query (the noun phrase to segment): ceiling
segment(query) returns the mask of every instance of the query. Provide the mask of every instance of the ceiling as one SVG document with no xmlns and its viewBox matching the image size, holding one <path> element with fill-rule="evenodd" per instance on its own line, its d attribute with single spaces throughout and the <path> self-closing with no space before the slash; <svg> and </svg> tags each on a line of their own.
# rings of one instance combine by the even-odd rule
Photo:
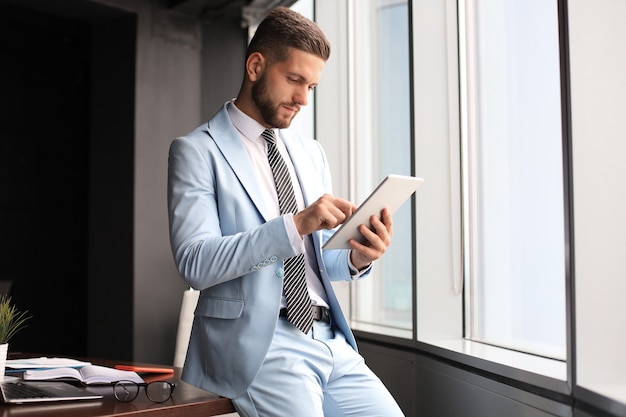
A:
<svg viewBox="0 0 626 417">
<path fill-rule="evenodd" d="M 256 26 L 269 10 L 275 7 L 292 5 L 298 0 L 153 0 L 164 5 L 169 9 L 203 21 L 228 20 L 239 20 L 243 26 Z M 84 20 L 94 21 L 105 20 L 114 9 L 100 5 L 97 1 L 73 0 L 0 0 L 0 5 L 7 3 L 33 8 L 42 11 L 53 12 L 58 15 L 70 18 L 79 16 Z"/>
<path fill-rule="evenodd" d="M 167 5 L 170 9 L 204 20 L 241 19 L 243 24 L 249 26 L 253 26 L 264 17 L 266 13 L 274 7 L 283 6 L 289 7 L 298 0 L 167 0 Z"/>
</svg>

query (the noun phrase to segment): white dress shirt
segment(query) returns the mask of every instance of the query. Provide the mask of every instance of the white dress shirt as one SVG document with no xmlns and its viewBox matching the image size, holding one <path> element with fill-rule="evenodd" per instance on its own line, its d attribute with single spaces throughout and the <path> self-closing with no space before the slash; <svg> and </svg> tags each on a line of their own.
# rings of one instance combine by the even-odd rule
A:
<svg viewBox="0 0 626 417">
<path fill-rule="evenodd" d="M 259 181 L 266 195 L 272 196 L 275 217 L 281 216 L 274 178 L 267 157 L 267 141 L 260 136 L 265 129 L 262 125 L 239 110 L 232 100 L 228 107 L 228 112 L 231 119 L 240 136 L 258 176 Z M 303 238 L 298 232 L 291 213 L 283 216 L 291 244 L 296 252 L 305 254 L 305 263 L 306 267 L 305 274 L 312 304 L 321 306 L 328 307 L 326 294 L 316 269 L 311 266 L 316 265 L 315 258 L 315 253 L 310 235 Z M 288 168 L 293 186 L 299 212 L 305 208 L 303 196 L 293 164 L 280 135 L 276 134 L 276 145 Z M 281 307 L 286 307 L 284 294 L 281 301 Z"/>
</svg>

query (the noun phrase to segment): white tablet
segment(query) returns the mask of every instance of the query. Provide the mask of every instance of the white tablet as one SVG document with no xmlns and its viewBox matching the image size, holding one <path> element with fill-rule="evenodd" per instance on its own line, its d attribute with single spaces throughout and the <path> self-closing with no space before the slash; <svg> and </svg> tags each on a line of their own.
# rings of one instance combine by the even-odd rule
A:
<svg viewBox="0 0 626 417">
<path fill-rule="evenodd" d="M 393 215 L 398 208 L 420 187 L 424 180 L 422 178 L 390 174 L 382 181 L 358 208 L 341 226 L 324 245 L 322 249 L 351 249 L 348 241 L 352 238 L 364 244 L 366 240 L 358 230 L 359 225 L 364 224 L 369 225 L 369 220 L 372 215 L 380 216 L 381 211 L 387 207 Z"/>
</svg>

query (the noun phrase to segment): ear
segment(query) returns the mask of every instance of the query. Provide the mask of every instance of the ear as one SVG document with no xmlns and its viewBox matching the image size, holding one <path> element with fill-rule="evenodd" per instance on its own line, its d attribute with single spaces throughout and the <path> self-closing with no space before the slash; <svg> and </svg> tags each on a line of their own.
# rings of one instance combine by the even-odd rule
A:
<svg viewBox="0 0 626 417">
<path fill-rule="evenodd" d="M 266 63 L 265 57 L 259 52 L 254 52 L 247 58 L 246 63 L 246 72 L 251 82 L 255 82 L 259 78 L 263 71 L 265 67 Z"/>
</svg>

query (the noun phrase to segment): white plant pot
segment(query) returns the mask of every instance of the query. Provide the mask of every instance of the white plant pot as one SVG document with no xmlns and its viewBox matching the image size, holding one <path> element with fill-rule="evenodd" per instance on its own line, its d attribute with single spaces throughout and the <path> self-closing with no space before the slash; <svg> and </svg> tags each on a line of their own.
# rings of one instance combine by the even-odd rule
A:
<svg viewBox="0 0 626 417">
<path fill-rule="evenodd" d="M 3 343 L 5 344 L 0 344 L 0 380 L 4 379 L 6 362 L 7 358 L 8 347 L 8 343 Z"/>
</svg>

